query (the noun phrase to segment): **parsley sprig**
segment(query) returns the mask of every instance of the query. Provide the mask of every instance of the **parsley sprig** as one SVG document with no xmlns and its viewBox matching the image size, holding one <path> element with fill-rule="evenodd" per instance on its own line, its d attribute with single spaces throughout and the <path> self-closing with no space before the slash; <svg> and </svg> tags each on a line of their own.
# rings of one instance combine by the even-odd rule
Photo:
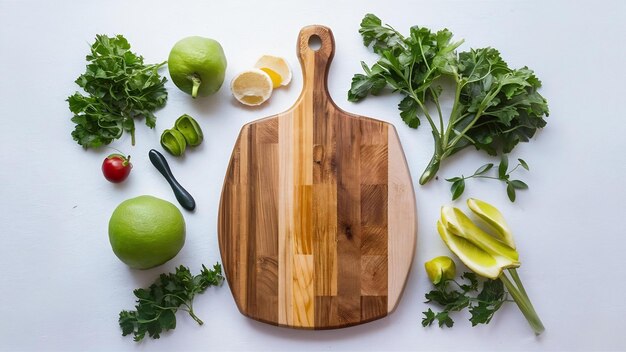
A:
<svg viewBox="0 0 626 352">
<path fill-rule="evenodd" d="M 517 170 L 520 166 L 529 172 L 529 167 L 526 161 L 522 159 L 517 159 L 519 163 L 509 170 L 509 164 L 507 156 L 503 155 L 500 162 L 496 176 L 491 176 L 487 173 L 494 167 L 494 163 L 487 163 L 478 168 L 472 175 L 468 176 L 461 175 L 460 177 L 452 177 L 445 180 L 452 183 L 451 188 L 452 200 L 455 200 L 461 196 L 465 189 L 465 181 L 469 179 L 476 178 L 489 179 L 502 181 L 506 186 L 507 196 L 511 202 L 515 202 L 516 198 L 516 190 L 523 190 L 528 189 L 528 185 L 523 181 L 516 179 L 511 180 L 511 174 Z"/>
<path fill-rule="evenodd" d="M 359 32 L 362 36 L 364 45 L 370 47 L 380 58 L 371 66 L 361 62 L 364 74 L 354 74 L 348 96 L 349 101 L 359 101 L 370 95 L 378 95 L 386 86 L 401 94 L 402 98 L 399 104 L 400 116 L 410 128 L 419 128 L 421 115 L 431 127 L 435 145 L 432 159 L 419 180 L 420 184 L 425 184 L 435 176 L 443 160 L 471 145 L 492 155 L 509 153 L 519 142 L 527 142 L 535 134 L 536 130 L 546 125 L 544 118 L 549 113 L 546 99 L 537 92 L 542 83 L 528 67 L 516 69 L 510 68 L 495 48 L 486 47 L 457 53 L 457 49 L 464 41 L 452 41 L 453 34 L 447 29 L 434 32 L 427 28 L 416 26 L 411 27 L 408 35 L 403 35 L 388 25 L 383 25 L 381 20 L 373 14 L 367 14 L 362 20 Z M 450 116 L 444 120 L 441 97 L 443 78 L 454 84 L 455 90 Z"/>
<path fill-rule="evenodd" d="M 443 308 L 440 312 L 435 312 L 430 308 L 423 313 L 422 325 L 425 327 L 431 325 L 436 321 L 439 326 L 453 327 L 454 321 L 451 316 L 451 312 L 457 312 L 467 308 L 471 315 L 470 321 L 472 326 L 489 323 L 494 315 L 508 299 L 501 280 L 482 280 L 482 289 L 480 288 L 481 283 L 475 273 L 466 272 L 460 277 L 465 281 L 460 283 L 452 279 L 445 279 L 435 285 L 435 289 L 425 294 L 426 303 L 434 302 Z"/>
<path fill-rule="evenodd" d="M 147 126 L 154 129 L 156 121 L 155 110 L 164 106 L 167 100 L 167 93 L 165 87 L 166 78 L 159 75 L 158 69 L 167 63 L 145 65 L 142 57 L 130 51 L 130 44 L 121 34 L 111 38 L 105 35 L 97 35 L 90 54 L 86 56 L 87 64 L 85 72 L 75 81 L 87 94 L 77 92 L 68 98 L 69 108 L 74 115 L 71 119 L 76 125 L 71 137 L 85 148 L 94 148 L 111 143 L 115 139 L 120 138 L 125 130 L 131 134 L 131 144 L 135 145 L 135 118 L 144 118 Z"/>
<path fill-rule="evenodd" d="M 141 341 L 147 334 L 154 339 L 158 339 L 163 331 L 174 329 L 176 325 L 176 318 L 175 313 L 179 310 L 187 311 L 192 318 L 200 325 L 204 323 L 194 314 L 192 302 L 196 294 L 203 293 L 209 286 L 220 286 L 224 280 L 220 263 L 216 263 L 210 271 L 203 265 L 200 274 L 194 276 L 187 267 L 181 266 L 177 268 L 175 273 L 163 274 L 147 289 L 142 288 L 134 290 L 134 294 L 137 298 L 137 304 L 134 311 L 122 311 L 119 315 L 119 324 L 122 330 L 122 335 L 124 336 L 134 334 L 134 341 Z"/>
</svg>

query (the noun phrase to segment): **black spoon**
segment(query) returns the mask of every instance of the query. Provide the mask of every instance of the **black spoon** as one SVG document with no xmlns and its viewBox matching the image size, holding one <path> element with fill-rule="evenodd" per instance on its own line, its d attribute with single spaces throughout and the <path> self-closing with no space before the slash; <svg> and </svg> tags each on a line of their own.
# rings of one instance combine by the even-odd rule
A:
<svg viewBox="0 0 626 352">
<path fill-rule="evenodd" d="M 180 185 L 173 175 L 171 171 L 167 161 L 161 153 L 154 149 L 149 151 L 149 156 L 150 160 L 159 172 L 163 175 L 170 185 L 174 193 L 176 198 L 182 207 L 186 209 L 191 211 L 195 209 L 195 201 L 191 194 Z"/>
</svg>

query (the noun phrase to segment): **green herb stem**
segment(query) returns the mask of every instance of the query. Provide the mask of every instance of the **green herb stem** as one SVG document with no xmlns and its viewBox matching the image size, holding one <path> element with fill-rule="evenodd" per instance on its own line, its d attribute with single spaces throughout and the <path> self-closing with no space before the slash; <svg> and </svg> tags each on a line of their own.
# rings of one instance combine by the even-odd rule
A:
<svg viewBox="0 0 626 352">
<path fill-rule="evenodd" d="M 422 185 L 426 184 L 429 181 L 436 175 L 439 169 L 442 157 L 435 152 L 431 159 L 429 163 L 422 174 L 418 182 Z"/>
<path fill-rule="evenodd" d="M 130 132 L 131 136 L 131 145 L 134 146 L 135 146 L 135 130 L 134 125 Z"/>
<path fill-rule="evenodd" d="M 514 282 L 518 283 L 517 287 L 506 275 L 504 271 L 499 278 L 504 284 L 507 290 L 514 300 L 536 335 L 540 335 L 545 329 L 530 300 L 525 291 L 517 273 L 511 275 L 517 278 Z M 510 268 L 506 270 L 510 273 Z"/>
<path fill-rule="evenodd" d="M 517 272 L 516 268 L 510 268 L 512 269 L 508 269 L 508 270 L 510 274 L 520 291 L 524 296 L 528 297 L 528 296 L 525 289 Z"/>
<path fill-rule="evenodd" d="M 454 125 L 457 121 L 457 117 L 459 109 L 459 103 L 462 86 L 461 82 L 459 81 L 457 76 L 455 76 L 455 96 L 453 104 L 452 109 L 446 130 L 444 135 L 442 139 L 443 141 L 443 145 L 446 146 L 448 145 L 448 140 Z"/>
<path fill-rule="evenodd" d="M 458 135 L 449 143 L 448 143 L 455 124 L 459 120 L 455 117 L 458 115 L 460 97 L 462 85 L 457 81 L 455 92 L 455 98 L 450 118 L 444 133 L 443 120 L 441 117 L 441 109 L 437 98 L 433 99 L 440 115 L 441 132 L 437 131 L 432 122 L 431 126 L 433 129 L 433 134 L 437 133 L 439 135 L 435 139 L 435 151 L 431 160 L 420 178 L 419 183 L 422 185 L 431 180 L 438 172 L 440 164 L 446 157 L 450 155 L 456 144 L 465 134 L 472 124 L 476 122 L 479 116 L 477 115 L 472 122 L 462 133 Z M 431 119 L 425 114 L 430 122 Z"/>
<path fill-rule="evenodd" d="M 431 127 L 433 132 L 438 134 L 439 133 L 437 128 L 428 110 L 416 94 L 412 89 L 408 89 L 410 90 L 404 92 L 409 95 L 413 98 L 420 108 L 424 114 Z M 410 85 L 410 82 L 407 83 Z"/>
<path fill-rule="evenodd" d="M 203 321 L 194 314 L 193 309 L 189 309 L 188 312 L 193 319 L 200 325 L 202 325 L 204 324 Z"/>
<path fill-rule="evenodd" d="M 469 131 L 482 115 L 482 109 L 480 109 L 475 115 L 471 122 L 458 134 L 451 141 L 449 145 L 446 145 L 446 149 L 452 149 L 461 138 L 463 138 L 468 131 Z"/>
<path fill-rule="evenodd" d="M 443 116 L 438 96 L 435 91 L 431 88 L 429 88 L 433 97 L 433 101 L 436 107 L 438 113 L 440 126 L 439 132 L 440 130 L 443 134 L 444 129 L 444 125 Z"/>
</svg>

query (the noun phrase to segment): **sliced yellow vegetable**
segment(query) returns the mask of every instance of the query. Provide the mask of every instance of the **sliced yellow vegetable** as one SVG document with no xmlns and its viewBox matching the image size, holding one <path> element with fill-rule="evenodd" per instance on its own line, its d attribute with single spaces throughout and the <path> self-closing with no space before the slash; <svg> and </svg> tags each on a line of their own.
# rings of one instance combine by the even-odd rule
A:
<svg viewBox="0 0 626 352">
<path fill-rule="evenodd" d="M 491 254 L 482 249 L 463 237 L 457 236 L 453 234 L 445 227 L 441 221 L 438 221 L 437 226 L 438 231 L 442 239 L 451 251 L 457 255 L 462 262 L 469 268 L 476 273 L 484 277 L 495 279 L 499 277 L 503 269 L 507 268 L 518 267 L 520 263 L 505 257 Z"/>
<path fill-rule="evenodd" d="M 516 248 L 511 231 L 503 216 L 499 211 L 499 210 L 490 204 L 480 200 L 472 198 L 467 200 L 467 204 L 471 211 L 487 224 L 491 229 L 495 231 L 502 241 L 512 248 Z"/>
<path fill-rule="evenodd" d="M 441 208 L 441 220 L 444 226 L 453 234 L 469 241 L 476 246 L 496 257 L 500 256 L 506 258 L 511 261 L 517 261 L 519 258 L 517 251 L 495 237 L 487 233 L 477 226 L 459 209 L 454 207 L 445 206 Z"/>
</svg>

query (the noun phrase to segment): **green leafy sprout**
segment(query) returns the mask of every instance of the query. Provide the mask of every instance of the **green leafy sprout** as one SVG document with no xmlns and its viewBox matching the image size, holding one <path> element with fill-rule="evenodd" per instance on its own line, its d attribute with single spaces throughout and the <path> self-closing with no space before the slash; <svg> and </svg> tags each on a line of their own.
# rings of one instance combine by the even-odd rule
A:
<svg viewBox="0 0 626 352">
<path fill-rule="evenodd" d="M 517 170 L 520 166 L 529 172 L 529 167 L 526 161 L 522 159 L 518 159 L 518 164 L 513 167 L 510 171 L 508 169 L 509 165 L 507 155 L 502 155 L 496 176 L 491 176 L 487 174 L 495 165 L 492 163 L 487 163 L 478 168 L 472 175 L 468 176 L 461 175 L 460 177 L 452 177 L 445 180 L 452 183 L 451 188 L 452 200 L 458 199 L 463 193 L 465 189 L 465 181 L 469 179 L 475 178 L 499 180 L 505 183 L 507 195 L 511 202 L 515 202 L 516 198 L 516 190 L 523 190 L 528 189 L 528 185 L 524 182 L 516 179 L 512 180 L 510 178 L 511 174 Z"/>
</svg>

